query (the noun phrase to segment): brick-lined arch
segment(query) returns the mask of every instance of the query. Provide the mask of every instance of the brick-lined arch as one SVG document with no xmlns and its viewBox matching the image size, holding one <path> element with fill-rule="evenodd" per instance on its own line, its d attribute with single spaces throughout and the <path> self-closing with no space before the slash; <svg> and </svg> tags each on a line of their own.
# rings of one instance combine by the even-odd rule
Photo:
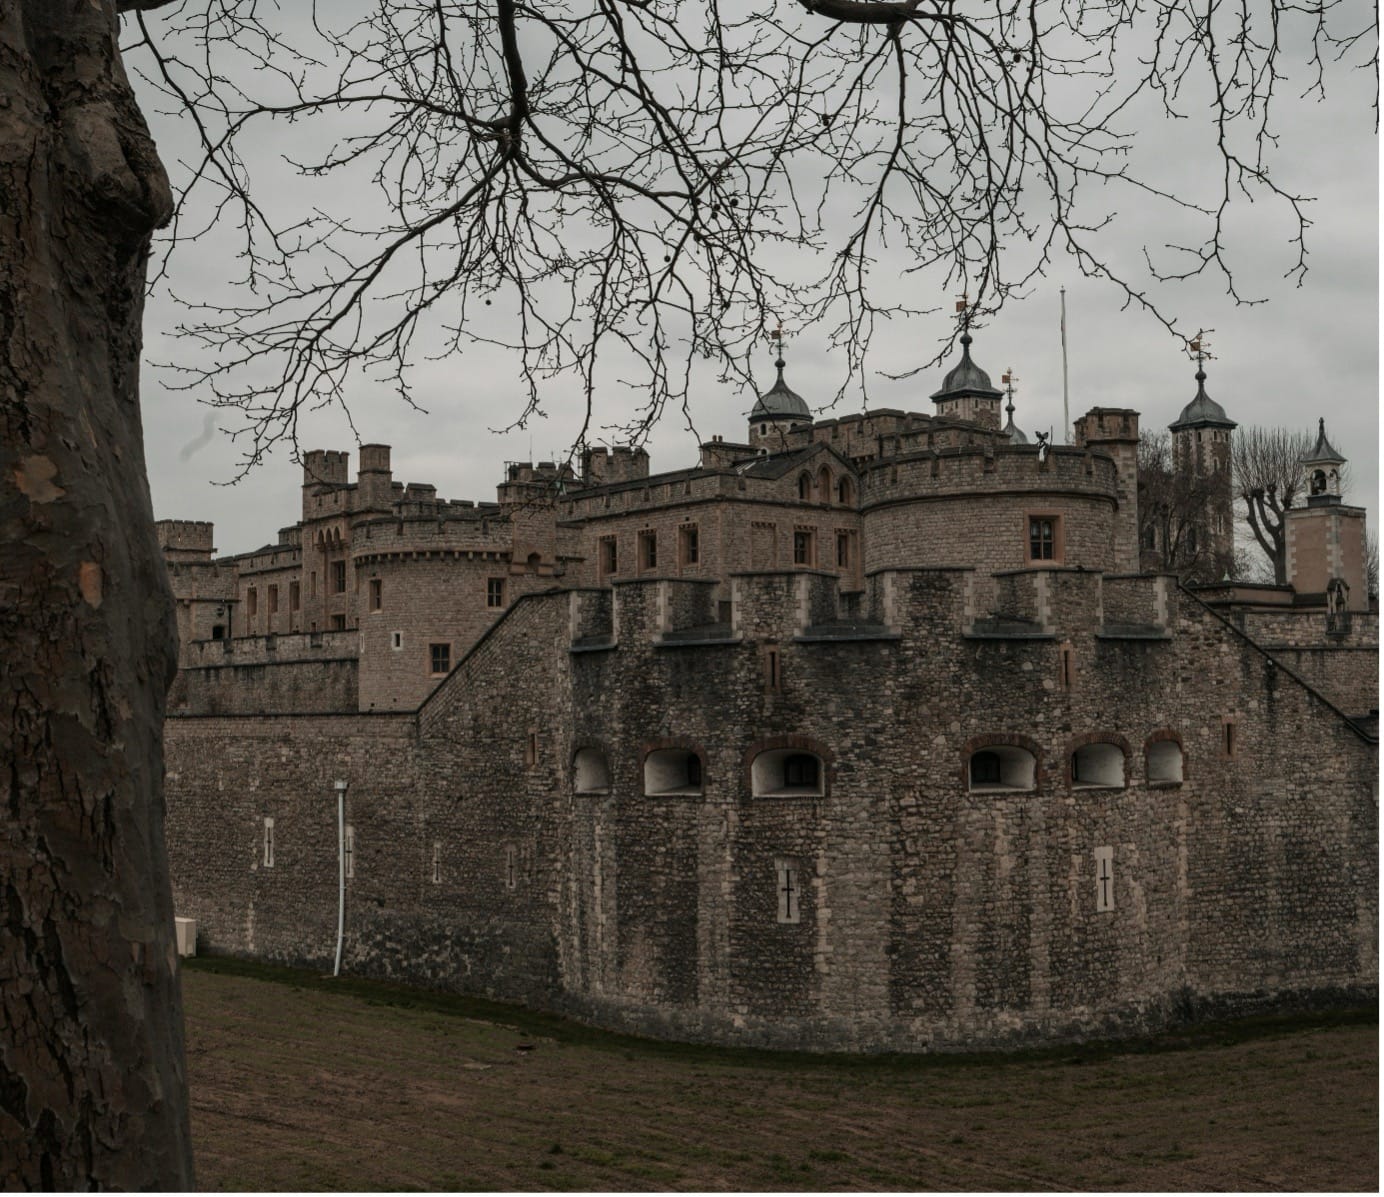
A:
<svg viewBox="0 0 1384 1197">
<path fill-rule="evenodd" d="M 1148 782 L 1148 755 L 1150 750 L 1155 744 L 1171 742 L 1176 744 L 1181 754 L 1182 777 L 1180 782 L 1185 782 L 1188 777 L 1186 746 L 1180 733 L 1170 728 L 1164 728 L 1153 731 L 1146 739 L 1143 747 L 1145 771 L 1144 775 L 1146 783 Z M 1181 783 L 1151 783 L 1153 784 L 1179 784 Z"/>
<path fill-rule="evenodd" d="M 651 738 L 643 742 L 639 755 L 639 784 L 641 793 L 646 793 L 646 772 L 649 755 L 664 750 L 683 750 L 696 757 L 700 767 L 700 791 L 705 794 L 708 777 L 706 752 L 698 741 L 688 737 L 673 736 Z"/>
<path fill-rule="evenodd" d="M 613 758 L 608 746 L 603 740 L 585 739 L 573 742 L 569 756 L 569 774 L 574 792 L 583 793 L 598 792 L 597 789 L 578 790 L 576 785 L 577 777 L 577 760 L 580 754 L 588 751 L 598 753 L 604 762 L 607 781 L 607 789 L 613 790 L 614 782 L 612 762 Z"/>
<path fill-rule="evenodd" d="M 762 738 L 751 743 L 742 758 L 741 777 L 741 789 L 743 794 L 750 794 L 753 790 L 752 766 L 755 758 L 765 751 L 780 750 L 797 750 L 815 755 L 822 762 L 822 778 L 823 796 L 829 795 L 834 781 L 835 755 L 827 745 L 811 737 L 799 734 L 785 734 Z"/>
<path fill-rule="evenodd" d="M 1034 757 L 1034 784 L 1032 793 L 1041 793 L 1046 783 L 1046 774 L 1044 756 L 1041 746 L 1037 741 L 1023 734 L 1001 732 L 977 734 L 963 743 L 959 770 L 962 789 L 970 791 L 970 761 L 975 752 L 990 748 L 1007 746 L 1021 748 Z"/>
<path fill-rule="evenodd" d="M 1099 731 L 1075 735 L 1069 738 L 1063 760 L 1063 770 L 1065 785 L 1069 788 L 1073 785 L 1072 770 L 1072 759 L 1078 748 L 1093 744 L 1110 744 L 1120 748 L 1123 758 L 1123 784 L 1126 789 L 1130 783 L 1132 749 L 1127 738 L 1119 733 Z"/>
</svg>

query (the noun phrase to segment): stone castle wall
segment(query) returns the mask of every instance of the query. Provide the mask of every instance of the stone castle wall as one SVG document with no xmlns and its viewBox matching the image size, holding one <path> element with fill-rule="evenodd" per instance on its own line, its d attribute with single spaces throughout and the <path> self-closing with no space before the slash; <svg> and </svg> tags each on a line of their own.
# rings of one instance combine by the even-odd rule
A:
<svg viewBox="0 0 1384 1197">
<path fill-rule="evenodd" d="M 199 916 L 204 948 L 321 963 L 335 909 L 332 778 L 350 779 L 357 873 L 348 887 L 347 969 L 534 1001 L 615 1027 L 713 1041 L 856 1050 L 950 1048 L 1150 1028 L 1185 1013 L 1372 991 L 1377 970 L 1377 817 L 1373 747 L 1336 712 L 1169 579 L 1107 579 L 1077 570 L 1029 571 L 996 580 L 996 601 L 1016 623 L 985 622 L 970 571 L 914 569 L 871 574 L 856 611 L 839 610 L 835 575 L 820 571 L 737 575 L 729 630 L 705 630 L 716 588 L 690 579 L 629 580 L 608 591 L 530 595 L 493 626 L 415 716 L 168 721 L 170 831 L 180 912 Z M 1037 763 L 1033 789 L 972 790 L 970 754 L 998 748 L 1031 751 Z M 822 764 L 822 792 L 755 792 L 759 753 L 814 753 Z M 696 755 L 701 779 L 683 792 L 646 794 L 646 758 L 660 752 Z M 1072 775 L 1072 753 L 1099 740 L 1124 761 L 1117 785 L 1087 785 Z M 1160 780 L 1149 754 L 1171 742 L 1182 748 L 1182 780 Z M 272 878 L 253 861 L 266 814 L 280 839 Z M 796 881 L 797 922 L 777 918 L 784 867 Z M 604 758 L 605 779 L 573 771 L 580 748 Z M 1113 908 L 1098 910 L 1098 860 L 1105 859 Z"/>
</svg>

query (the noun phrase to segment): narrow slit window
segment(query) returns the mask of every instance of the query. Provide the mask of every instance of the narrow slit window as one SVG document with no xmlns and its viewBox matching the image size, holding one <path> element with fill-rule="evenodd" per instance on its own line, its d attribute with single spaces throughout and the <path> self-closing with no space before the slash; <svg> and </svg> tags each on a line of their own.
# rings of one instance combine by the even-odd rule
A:
<svg viewBox="0 0 1384 1197">
<path fill-rule="evenodd" d="M 436 885 L 441 883 L 441 841 L 434 841 L 432 845 L 431 866 L 431 880 L 432 884 Z"/>
<path fill-rule="evenodd" d="M 263 822 L 263 867 L 268 868 L 274 867 L 275 851 L 274 828 L 274 818 L 266 817 Z"/>
<path fill-rule="evenodd" d="M 781 924 L 799 924 L 801 915 L 801 870 L 796 860 L 779 859 L 775 861 L 777 904 L 777 922 Z"/>
<path fill-rule="evenodd" d="M 378 578 L 372 578 L 369 582 L 369 605 L 371 611 L 378 611 L 382 610 L 382 579 Z"/>
<path fill-rule="evenodd" d="M 343 850 L 344 872 L 345 877 L 349 879 L 354 877 L 355 857 L 355 838 L 353 826 L 348 824 L 344 829 L 344 843 Z"/>
</svg>

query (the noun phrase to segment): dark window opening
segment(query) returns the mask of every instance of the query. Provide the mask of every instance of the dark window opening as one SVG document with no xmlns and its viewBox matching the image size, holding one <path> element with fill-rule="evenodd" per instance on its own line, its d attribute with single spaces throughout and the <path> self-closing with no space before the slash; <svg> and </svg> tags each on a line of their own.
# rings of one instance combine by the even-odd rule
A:
<svg viewBox="0 0 1384 1197">
<path fill-rule="evenodd" d="M 819 762 L 815 756 L 808 754 L 795 754 L 786 758 L 784 764 L 784 786 L 805 786 L 816 787 L 819 783 Z"/>
<path fill-rule="evenodd" d="M 981 751 L 973 754 L 970 760 L 970 779 L 972 785 L 994 785 L 1001 784 L 1001 764 L 999 755 L 993 752 Z"/>
<path fill-rule="evenodd" d="M 488 578 L 487 583 L 487 608 L 500 608 L 504 606 L 504 578 Z"/>
<path fill-rule="evenodd" d="M 333 593 L 344 593 L 346 589 L 346 562 L 342 560 L 331 562 L 331 580 Z"/>
<path fill-rule="evenodd" d="M 1055 560 L 1055 519 L 1033 518 L 1029 520 L 1030 560 Z"/>
<path fill-rule="evenodd" d="M 435 643 L 430 645 L 430 654 L 431 672 L 436 675 L 449 673 L 450 669 L 450 643 Z"/>
<path fill-rule="evenodd" d="M 378 611 L 382 609 L 382 580 L 378 578 L 371 578 L 369 584 L 369 602 L 371 611 Z"/>
</svg>

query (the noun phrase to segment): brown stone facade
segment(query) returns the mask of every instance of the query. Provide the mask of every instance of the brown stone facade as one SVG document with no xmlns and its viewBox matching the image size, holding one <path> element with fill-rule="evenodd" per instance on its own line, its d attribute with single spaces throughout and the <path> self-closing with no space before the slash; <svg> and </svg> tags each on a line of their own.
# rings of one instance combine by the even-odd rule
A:
<svg viewBox="0 0 1384 1197">
<path fill-rule="evenodd" d="M 393 482 L 387 446 L 364 446 L 355 483 L 343 452 L 305 455 L 302 519 L 255 553 L 215 559 L 210 524 L 161 525 L 184 641 L 166 735 L 170 848 L 179 914 L 198 919 L 200 950 L 322 966 L 335 950 L 339 853 L 335 782 L 346 782 L 345 969 L 513 999 L 640 1033 L 714 1042 L 831 1050 L 943 1050 L 1140 1031 L 1203 1014 L 1368 998 L 1377 985 L 1377 761 L 1371 721 L 1378 617 L 1362 610 L 1327 626 L 1289 594 L 1192 593 L 1169 575 L 1137 576 L 1136 412 L 1103 407 L 1081 419 L 1077 447 L 1012 444 L 994 427 L 894 410 L 829 421 L 768 421 L 742 444 L 709 441 L 696 467 L 652 475 L 643 451 L 585 452 L 582 475 L 552 463 L 510 463 L 493 503 L 442 502 L 430 486 Z"/>
<path fill-rule="evenodd" d="M 828 602 L 835 579 L 784 572 L 736 577 L 732 636 L 702 634 L 704 583 L 637 579 L 615 587 L 606 643 L 593 646 L 587 600 L 602 608 L 603 592 L 537 593 L 514 604 L 415 715 L 171 719 L 168 727 L 170 826 L 179 913 L 198 918 L 202 949 L 324 965 L 335 943 L 335 778 L 347 779 L 356 864 L 348 889 L 345 968 L 518 999 L 633 1031 L 711 1041 L 848 1050 L 946 1049 L 1149 1029 L 1191 1014 L 1368 996 L 1376 983 L 1377 867 L 1374 745 L 1360 730 L 1186 591 L 1172 589 L 1159 637 L 1089 619 L 1102 605 L 1103 577 L 1074 569 L 1049 578 L 1047 631 L 999 630 L 967 619 L 967 571 L 921 569 L 870 574 L 862 607 L 848 620 Z M 973 787 L 964 764 L 974 751 L 1016 745 L 1038 760 L 1031 787 Z M 755 758 L 787 750 L 818 755 L 824 784 L 755 795 Z M 690 749 L 702 762 L 697 793 L 646 794 L 644 759 L 656 749 Z M 1082 744 L 1114 743 L 1128 764 L 1118 785 L 1081 787 L 1064 764 Z M 1143 758 L 1160 741 L 1182 749 L 1181 781 L 1151 783 Z M 572 768 L 578 747 L 602 752 L 609 785 L 578 793 Z M 1085 661 L 1080 688 L 1057 688 L 1056 654 L 1065 642 Z M 765 691 L 761 648 L 771 642 L 783 656 L 780 689 Z M 1111 906 L 1097 908 L 1097 849 L 1107 850 Z M 275 864 L 263 867 L 263 818 L 274 818 Z M 799 915 L 784 922 L 778 887 L 787 881 Z M 1235 754 L 1224 755 L 1226 718 L 1235 721 Z"/>
</svg>

